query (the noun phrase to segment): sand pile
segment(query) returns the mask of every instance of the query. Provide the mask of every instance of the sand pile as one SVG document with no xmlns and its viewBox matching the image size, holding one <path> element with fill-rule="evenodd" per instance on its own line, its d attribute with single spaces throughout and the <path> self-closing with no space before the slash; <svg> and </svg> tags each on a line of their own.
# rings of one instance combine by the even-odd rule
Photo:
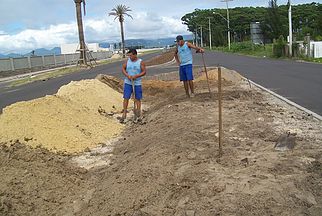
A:
<svg viewBox="0 0 322 216">
<path fill-rule="evenodd" d="M 234 71 L 226 69 L 227 68 L 223 68 L 221 69 L 222 73 L 222 79 L 227 80 L 225 81 L 230 81 L 234 83 L 238 83 L 242 80 L 242 76 Z M 218 70 L 216 69 L 208 69 L 207 72 L 208 74 L 208 78 L 211 80 L 218 80 Z M 204 70 L 202 67 L 202 71 L 198 72 L 200 73 L 195 75 L 198 75 L 196 76 L 195 81 L 205 81 L 206 79 L 206 73 L 205 75 Z"/>
<path fill-rule="evenodd" d="M 122 95 L 103 83 L 97 80 L 84 80 L 77 82 L 72 82 L 65 86 L 61 87 L 56 95 L 49 96 L 25 102 L 20 102 L 9 106 L 5 108 L 0 116 L 0 142 L 4 142 L 11 143 L 17 140 L 25 144 L 35 147 L 40 145 L 54 152 L 59 151 L 70 153 L 76 153 L 95 146 L 119 134 L 122 130 L 123 126 L 118 123 L 116 119 L 105 114 L 119 112 L 122 108 Z"/>
</svg>

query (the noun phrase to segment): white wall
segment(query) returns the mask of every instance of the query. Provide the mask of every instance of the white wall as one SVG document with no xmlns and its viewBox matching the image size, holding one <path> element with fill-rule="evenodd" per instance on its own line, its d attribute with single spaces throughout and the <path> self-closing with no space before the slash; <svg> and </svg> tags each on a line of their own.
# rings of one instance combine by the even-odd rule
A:
<svg viewBox="0 0 322 216">
<path fill-rule="evenodd" d="M 313 57 L 316 58 L 322 58 L 322 41 L 319 41 L 315 42 L 311 41 L 310 44 L 310 46 L 313 52 Z"/>
<path fill-rule="evenodd" d="M 77 53 L 79 52 L 75 51 L 79 49 L 79 44 L 77 43 L 73 44 L 62 44 L 61 47 L 61 54 L 70 54 Z M 89 43 L 87 44 L 86 44 L 89 51 L 95 52 L 102 51 L 109 51 L 109 49 L 100 48 L 98 43 Z"/>
<path fill-rule="evenodd" d="M 76 50 L 79 49 L 79 44 L 75 44 L 77 43 L 73 44 L 62 44 L 61 47 L 61 54 L 72 54 L 76 53 Z"/>
</svg>

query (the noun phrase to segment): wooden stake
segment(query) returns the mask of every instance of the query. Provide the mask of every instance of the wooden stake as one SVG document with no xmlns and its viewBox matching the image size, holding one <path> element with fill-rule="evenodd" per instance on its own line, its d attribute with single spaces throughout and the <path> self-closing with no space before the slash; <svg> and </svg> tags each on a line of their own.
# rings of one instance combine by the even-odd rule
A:
<svg viewBox="0 0 322 216">
<path fill-rule="evenodd" d="M 218 66 L 218 94 L 219 110 L 219 157 L 221 157 L 223 153 L 222 150 L 222 139 L 223 135 L 222 124 L 222 85 L 221 80 L 222 82 L 221 73 L 221 68 L 222 67 Z"/>
</svg>

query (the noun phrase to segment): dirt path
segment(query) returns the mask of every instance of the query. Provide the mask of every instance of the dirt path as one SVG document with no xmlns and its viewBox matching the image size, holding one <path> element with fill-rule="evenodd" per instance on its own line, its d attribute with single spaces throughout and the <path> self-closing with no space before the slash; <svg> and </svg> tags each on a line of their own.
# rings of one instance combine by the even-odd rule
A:
<svg viewBox="0 0 322 216">
<path fill-rule="evenodd" d="M 196 85 L 198 91 L 195 98 L 186 99 L 182 87 L 175 82 L 149 81 L 145 83 L 145 102 L 148 106 L 143 125 L 129 123 L 121 138 L 113 144 L 113 150 L 97 155 L 104 156 L 110 160 L 109 165 L 91 169 L 87 172 L 71 165 L 69 157 L 63 157 L 39 150 L 27 150 L 32 160 L 27 161 L 23 155 L 26 147 L 11 147 L 13 153 L 8 157 L 8 148 L 0 148 L 0 168 L 7 178 L 1 176 L 0 180 L 7 179 L 5 183 L 0 183 L 0 214 L 13 215 L 115 215 L 190 215 L 319 215 L 322 211 L 322 156 L 322 127 L 321 123 L 262 92 L 243 83 L 234 83 L 226 81 L 224 85 L 224 155 L 219 161 L 217 144 L 218 140 L 217 93 L 210 99 L 205 81 L 201 79 Z M 279 152 L 273 149 L 278 136 L 288 131 L 297 132 L 295 151 Z M 31 177 L 30 181 L 38 187 L 30 187 L 28 181 L 23 179 L 25 167 L 44 174 Z M 217 84 L 214 80 L 210 83 L 215 93 Z M 51 194 L 49 199 L 45 194 Z"/>
<path fill-rule="evenodd" d="M 322 209 L 321 178 L 321 123 L 310 120 L 295 110 L 288 110 L 272 101 L 271 97 L 254 90 L 250 90 L 226 83 L 224 98 L 224 126 L 225 130 L 224 147 L 224 157 L 219 161 L 217 155 L 218 127 L 216 95 L 212 100 L 207 94 L 205 81 L 196 84 L 200 92 L 192 99 L 185 98 L 181 88 L 170 89 L 150 99 L 151 107 L 148 113 L 145 125 L 131 126 L 124 135 L 124 139 L 116 144 L 112 166 L 98 172 L 99 183 L 89 204 L 81 215 L 88 215 L 94 211 L 99 215 L 108 212 L 112 215 L 298 215 L 302 214 L 319 215 Z M 291 122 L 295 128 L 300 125 L 302 133 L 297 137 L 297 148 L 292 152 L 279 153 L 273 149 L 277 137 L 286 130 Z M 155 98 L 162 98 L 161 102 Z"/>
</svg>

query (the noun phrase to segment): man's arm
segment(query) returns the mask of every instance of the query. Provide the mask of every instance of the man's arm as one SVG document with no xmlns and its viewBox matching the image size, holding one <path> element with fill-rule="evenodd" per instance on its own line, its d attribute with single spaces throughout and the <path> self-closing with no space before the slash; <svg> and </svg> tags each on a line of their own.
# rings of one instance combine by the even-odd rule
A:
<svg viewBox="0 0 322 216">
<path fill-rule="evenodd" d="M 133 77 L 129 76 L 126 70 L 127 64 L 127 62 L 125 62 L 124 64 L 123 62 L 122 68 L 122 72 L 127 78 L 131 80 L 132 78 Z"/>
<path fill-rule="evenodd" d="M 141 63 L 141 73 L 134 76 L 133 75 L 133 79 L 137 79 L 138 78 L 146 75 L 146 67 L 144 62 L 142 60 Z"/>
<path fill-rule="evenodd" d="M 176 48 L 174 56 L 177 63 L 180 65 L 180 61 L 178 55 L 178 48 Z"/>
<path fill-rule="evenodd" d="M 198 52 L 203 53 L 204 51 L 205 50 L 201 48 L 192 44 L 189 42 L 187 42 L 188 47 L 194 49 Z"/>
</svg>

